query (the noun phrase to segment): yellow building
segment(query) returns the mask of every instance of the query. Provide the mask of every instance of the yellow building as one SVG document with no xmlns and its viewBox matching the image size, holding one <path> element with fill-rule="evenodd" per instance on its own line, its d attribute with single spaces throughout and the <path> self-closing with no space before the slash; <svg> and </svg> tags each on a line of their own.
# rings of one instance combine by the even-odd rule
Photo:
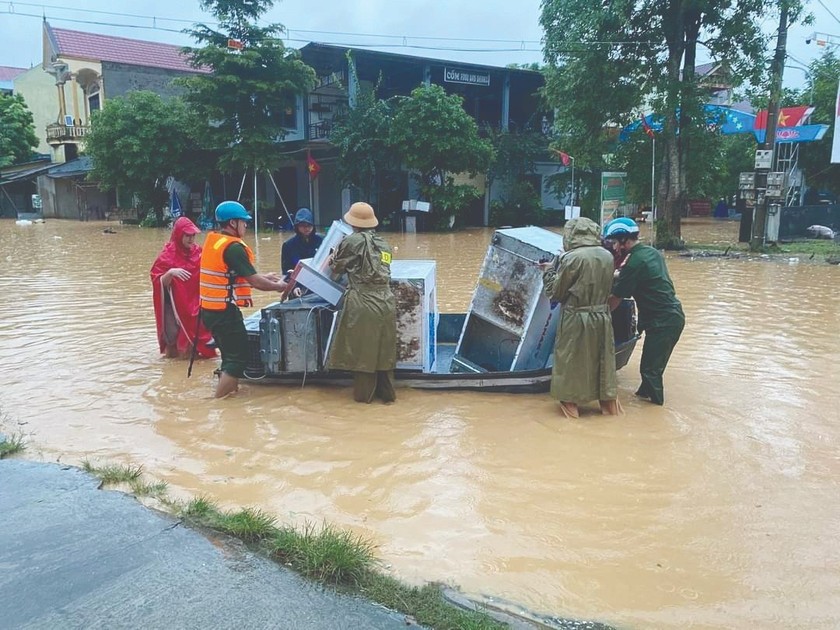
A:
<svg viewBox="0 0 840 630">
<path fill-rule="evenodd" d="M 60 163 L 77 158 L 90 124 L 91 115 L 105 105 L 106 95 L 111 98 L 136 90 L 151 90 L 165 97 L 180 93 L 172 84 L 172 79 L 196 73 L 178 46 L 56 28 L 45 21 L 43 25 L 43 58 L 41 64 L 15 77 L 14 90 L 22 95 L 33 114 L 39 143 L 38 151 L 51 154 L 53 162 Z"/>
</svg>

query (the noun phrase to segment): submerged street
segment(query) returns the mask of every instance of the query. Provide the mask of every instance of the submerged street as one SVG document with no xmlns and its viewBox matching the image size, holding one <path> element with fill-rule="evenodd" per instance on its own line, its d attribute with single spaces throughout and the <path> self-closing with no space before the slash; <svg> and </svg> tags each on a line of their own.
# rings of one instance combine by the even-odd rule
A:
<svg viewBox="0 0 840 630">
<path fill-rule="evenodd" d="M 239 396 L 221 401 L 212 400 L 216 360 L 198 362 L 189 380 L 186 362 L 163 359 L 158 353 L 148 271 L 168 232 L 97 222 L 48 221 L 43 225 L 19 226 L 0 222 L 0 246 L 5 266 L 0 283 L 6 298 L 0 320 L 0 362 L 5 367 L 0 410 L 9 417 L 0 431 L 25 433 L 28 457 L 77 465 L 83 460 L 140 464 L 149 476 L 167 482 L 174 497 L 208 496 L 224 507 L 256 506 L 289 523 L 329 521 L 373 539 L 386 566 L 399 578 L 414 583 L 436 580 L 459 585 L 468 594 L 515 602 L 537 613 L 594 619 L 626 628 L 832 628 L 840 625 L 840 552 L 833 540 L 840 524 L 840 392 L 837 387 L 840 312 L 839 267 L 801 261 L 668 258 L 669 267 L 688 322 L 665 375 L 666 405 L 661 408 L 634 399 L 641 346 L 617 379 L 625 417 L 604 418 L 592 407 L 577 421 L 563 420 L 550 396 L 400 390 L 394 406 L 352 404 L 347 390 L 312 386 L 292 388 L 245 382 Z M 436 259 L 438 306 L 443 313 L 466 311 L 492 230 L 476 229 L 449 234 L 385 235 L 399 259 Z M 737 223 L 693 220 L 683 228 L 688 240 L 728 242 L 737 238 Z M 282 234 L 248 236 L 261 271 L 279 271 Z M 273 295 L 255 292 L 259 307 L 275 300 Z"/>
</svg>

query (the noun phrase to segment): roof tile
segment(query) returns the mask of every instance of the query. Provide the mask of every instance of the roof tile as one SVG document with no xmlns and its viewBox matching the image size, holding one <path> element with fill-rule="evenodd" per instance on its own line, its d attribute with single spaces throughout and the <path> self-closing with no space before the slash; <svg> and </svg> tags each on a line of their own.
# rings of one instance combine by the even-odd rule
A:
<svg viewBox="0 0 840 630">
<path fill-rule="evenodd" d="M 10 81 L 27 70 L 26 68 L 21 68 L 5 66 L 0 66 L 0 81 Z"/>
<path fill-rule="evenodd" d="M 181 53 L 181 46 L 77 31 L 67 29 L 51 28 L 57 47 L 57 53 L 62 56 L 98 61 L 102 61 L 188 72 L 202 72 L 191 67 L 186 56 Z"/>
</svg>

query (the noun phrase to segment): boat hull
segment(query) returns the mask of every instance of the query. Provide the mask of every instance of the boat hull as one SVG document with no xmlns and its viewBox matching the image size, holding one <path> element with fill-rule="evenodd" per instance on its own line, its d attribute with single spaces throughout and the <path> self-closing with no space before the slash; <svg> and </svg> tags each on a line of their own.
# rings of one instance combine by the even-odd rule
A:
<svg viewBox="0 0 840 630">
<path fill-rule="evenodd" d="M 419 371 L 395 370 L 396 386 L 432 390 L 460 390 L 489 391 L 503 393 L 540 393 L 550 390 L 551 368 L 502 372 L 457 373 L 445 371 L 424 373 Z M 293 386 L 318 385 L 352 386 L 352 373 L 337 371 L 322 372 L 269 374 L 251 367 L 245 374 L 246 379 L 256 383 Z M 448 362 L 454 353 L 454 345 L 464 321 L 464 314 L 447 314 L 439 316 L 437 354 L 444 369 L 448 368 Z M 616 368 L 620 369 L 627 365 L 639 338 L 632 329 L 630 338 L 616 343 Z"/>
</svg>

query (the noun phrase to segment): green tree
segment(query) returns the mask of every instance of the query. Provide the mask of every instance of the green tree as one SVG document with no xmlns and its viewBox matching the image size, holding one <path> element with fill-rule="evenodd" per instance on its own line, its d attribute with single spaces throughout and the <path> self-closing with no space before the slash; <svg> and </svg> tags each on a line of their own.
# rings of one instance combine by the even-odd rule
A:
<svg viewBox="0 0 840 630">
<path fill-rule="evenodd" d="M 491 203 L 490 224 L 495 225 L 522 225 L 540 222 L 542 207 L 540 193 L 526 177 L 533 174 L 535 163 L 547 152 L 548 142 L 542 134 L 533 131 L 515 132 L 505 130 L 487 129 L 487 136 L 495 152 L 487 173 L 487 187 L 497 184 L 501 190 L 500 198 Z"/>
<path fill-rule="evenodd" d="M 27 161 L 31 158 L 34 148 L 38 146 L 38 140 L 34 131 L 33 117 L 20 94 L 8 95 L 0 95 L 0 167 Z"/>
<path fill-rule="evenodd" d="M 559 131 L 579 143 L 575 149 L 583 167 L 611 166 L 602 156 L 612 154 L 613 130 L 638 117 L 637 111 L 645 104 L 661 115 L 665 124 L 656 144 L 660 158 L 657 197 L 661 220 L 657 226 L 656 243 L 667 248 L 681 246 L 680 219 L 688 189 L 688 170 L 693 158 L 695 144 L 702 141 L 704 118 L 702 111 L 702 90 L 694 71 L 698 44 L 702 42 L 713 58 L 725 59 L 734 81 L 760 81 L 767 38 L 761 30 L 762 21 L 776 10 L 777 2 L 770 0 L 741 0 L 735 4 L 728 0 L 618 0 L 594 3 L 588 0 L 543 0 L 541 21 L 545 34 L 545 58 L 549 65 L 545 94 L 550 104 L 558 108 Z M 799 1 L 779 0 L 790 4 L 792 17 L 799 14 Z"/>
<path fill-rule="evenodd" d="M 315 71 L 299 59 L 297 51 L 286 48 L 279 36 L 284 30 L 281 24 L 258 26 L 257 21 L 273 4 L 273 0 L 201 0 L 200 5 L 219 21 L 218 31 L 202 23 L 187 31 L 204 47 L 184 49 L 190 56 L 194 67 L 206 72 L 178 81 L 187 88 L 185 99 L 205 124 L 202 129 L 202 138 L 206 145 L 221 152 L 218 165 L 224 172 L 252 168 L 270 171 L 276 169 L 283 159 L 277 149 L 277 142 L 285 138 L 289 117 L 294 116 L 297 96 L 308 92 L 315 83 Z M 241 44 L 242 50 L 228 49 L 229 39 L 235 40 Z"/>
<path fill-rule="evenodd" d="M 840 75 L 840 58 L 830 49 L 811 63 L 809 69 L 809 83 L 799 102 L 804 102 L 813 90 L 813 101 L 814 111 L 811 118 L 811 124 L 828 124 L 829 129 L 824 138 L 818 142 L 801 144 L 800 149 L 800 165 L 805 172 L 807 186 L 821 190 L 829 190 L 840 196 L 840 164 L 831 164 L 830 157 L 834 134 L 838 133 L 835 124 L 835 105 Z"/>
<path fill-rule="evenodd" d="M 490 142 L 479 137 L 477 123 L 463 109 L 461 96 L 447 95 L 441 86 L 431 85 L 415 88 L 410 96 L 396 100 L 396 109 L 391 127 L 391 144 L 399 149 L 403 164 L 417 173 L 422 193 L 432 204 L 432 215 L 438 228 L 451 227 L 469 202 L 479 195 L 478 189 L 468 184 L 456 184 L 453 175 L 466 172 L 473 175 L 486 172 L 493 157 L 493 148 Z"/>
<path fill-rule="evenodd" d="M 190 131 L 194 124 L 183 102 L 178 99 L 165 100 L 155 93 L 147 91 L 134 91 L 123 97 L 110 99 L 102 110 L 94 112 L 90 130 L 85 140 L 85 152 L 92 158 L 93 169 L 88 178 L 98 182 L 102 190 L 118 189 L 130 198 L 136 197 L 139 203 L 138 210 L 154 209 L 160 222 L 164 206 L 168 199 L 165 183 L 168 176 L 183 177 L 191 164 L 190 152 L 196 148 Z"/>
<path fill-rule="evenodd" d="M 357 96 L 354 107 L 348 109 L 344 114 L 337 117 L 330 135 L 330 142 L 337 147 L 339 153 L 338 168 L 339 177 L 344 185 L 357 187 L 361 192 L 362 198 L 375 200 L 379 179 L 385 170 L 390 170 L 399 165 L 399 157 L 396 153 L 390 139 L 392 114 L 392 102 L 377 98 L 375 88 L 362 88 Z"/>
<path fill-rule="evenodd" d="M 753 170 L 756 143 L 753 134 L 724 135 L 713 128 L 705 128 L 693 146 L 691 167 L 686 169 L 686 198 L 727 198 L 737 194 L 739 173 Z M 628 202 L 644 205 L 651 205 L 651 177 L 652 141 L 639 129 L 626 141 L 618 145 L 614 157 L 618 169 L 627 172 L 626 198 Z"/>
</svg>

